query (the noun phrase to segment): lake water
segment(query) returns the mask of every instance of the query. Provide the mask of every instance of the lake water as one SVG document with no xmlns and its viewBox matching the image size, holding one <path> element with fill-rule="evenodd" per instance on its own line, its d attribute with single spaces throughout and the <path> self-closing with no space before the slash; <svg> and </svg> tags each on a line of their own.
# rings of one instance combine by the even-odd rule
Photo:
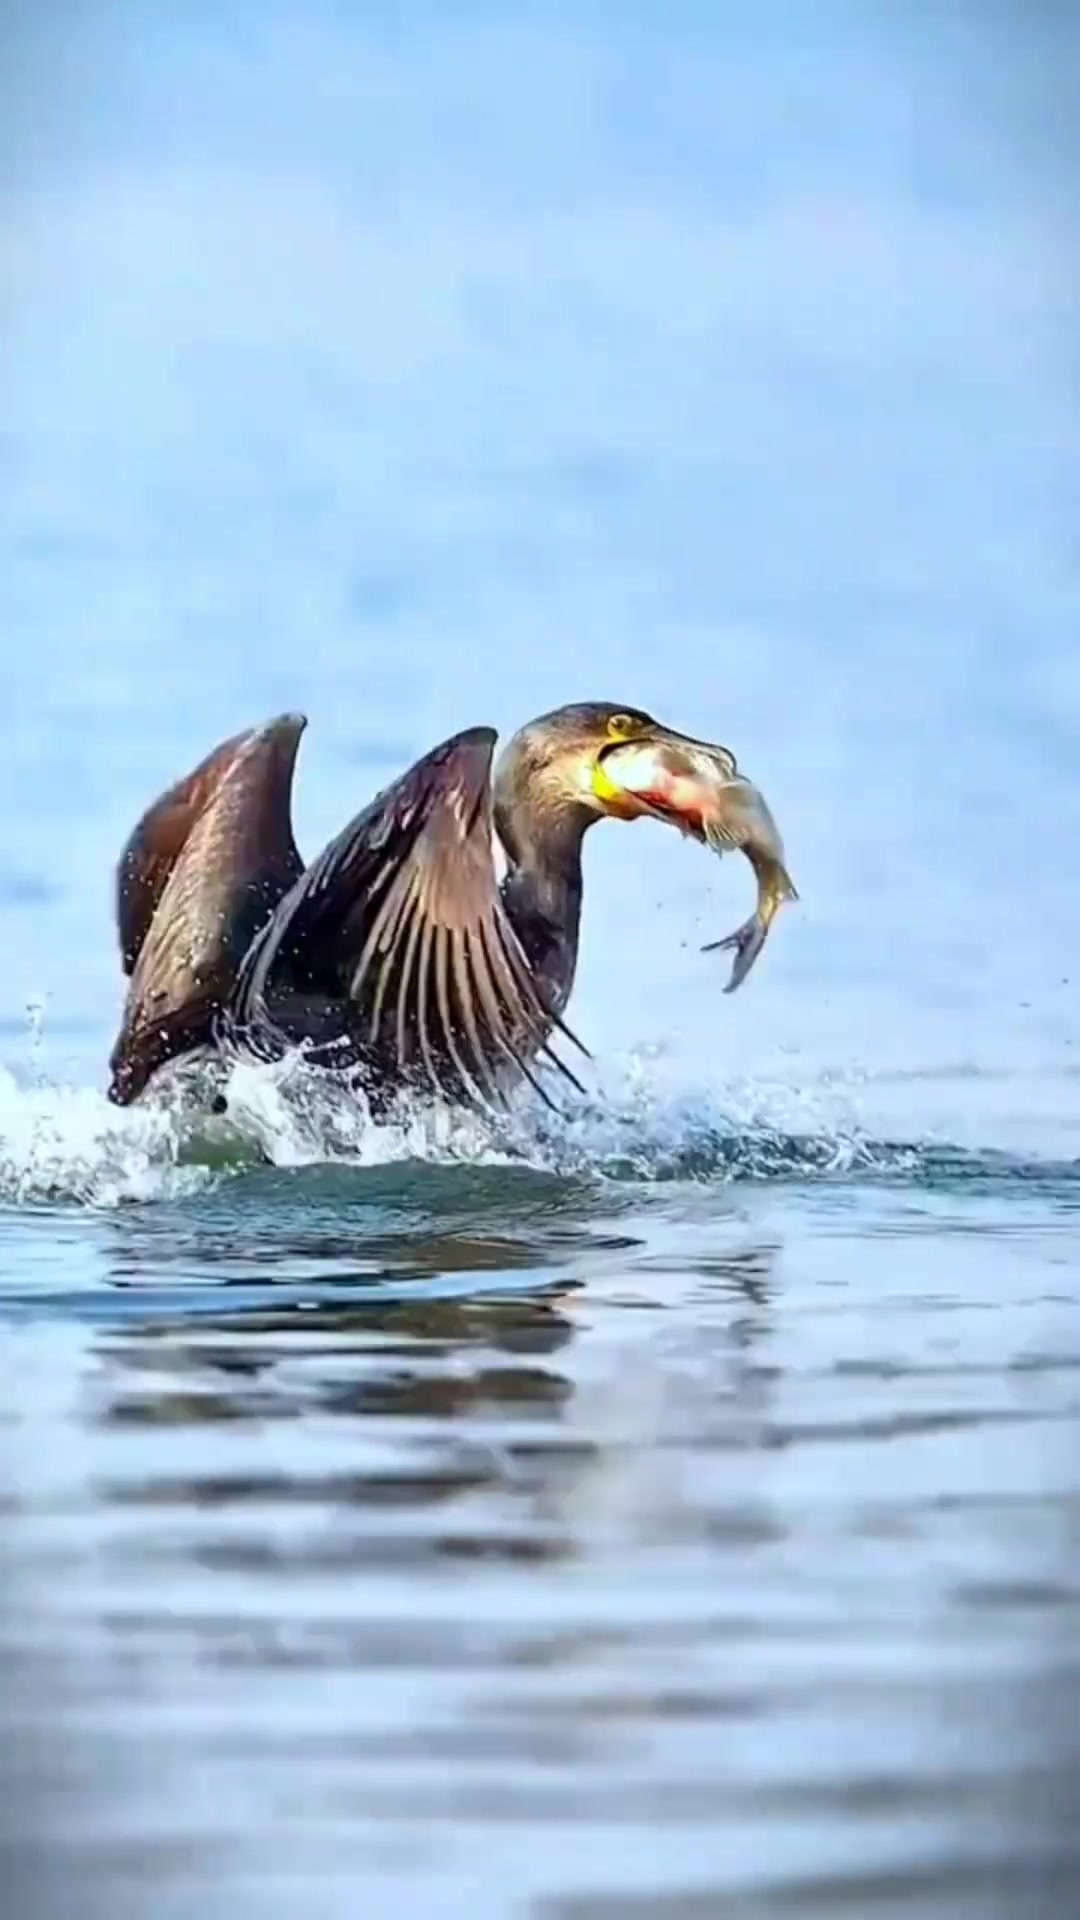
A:
<svg viewBox="0 0 1080 1920">
<path fill-rule="evenodd" d="M 831 2 L 727 13 L 706 7 L 338 8 L 28 10 L 10 39 L 8 128 L 1 156 L 0 936 L 1 1855 L 12 1920 L 70 1909 L 167 1920 L 402 1912 L 427 1920 L 976 1919 L 1069 1911 L 1080 1755 L 1080 996 L 1075 208 L 1066 193 L 1076 35 L 1044 14 L 972 9 L 934 27 Z M 121 994 L 111 915 L 112 863 L 142 805 L 225 734 L 289 706 L 306 710 L 295 817 L 309 853 L 415 756 L 461 725 L 517 722 L 572 698 L 612 698 L 733 747 L 777 811 L 800 892 L 743 991 L 724 997 L 727 960 L 698 950 L 746 914 L 752 877 L 653 826 L 600 826 L 588 841 L 584 948 L 571 1019 L 593 1053 L 587 1098 L 556 1117 L 524 1103 L 504 1127 L 428 1114 L 382 1130 L 294 1070 L 237 1070 L 226 1121 L 201 1121 L 172 1095 L 119 1115 L 101 1092 Z"/>
</svg>

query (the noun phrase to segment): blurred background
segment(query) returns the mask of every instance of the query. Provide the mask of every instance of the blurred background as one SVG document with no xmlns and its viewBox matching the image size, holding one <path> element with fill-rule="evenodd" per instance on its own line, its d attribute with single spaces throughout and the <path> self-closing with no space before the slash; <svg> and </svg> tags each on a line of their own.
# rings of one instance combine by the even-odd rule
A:
<svg viewBox="0 0 1080 1920">
<path fill-rule="evenodd" d="M 1076 22 L 1066 6 L 786 4 L 173 4 L 26 0 L 0 21 L 0 1251 L 8 1556 L 6 1845 L 29 1917 L 51 1871 L 112 1915 L 345 1912 L 394 1898 L 408 1913 L 554 1916 L 1063 1913 L 1077 1604 L 1078 740 Z M 733 748 L 777 811 L 801 896 L 738 997 L 699 948 L 746 914 L 752 878 L 651 825 L 591 835 L 575 1026 L 596 1053 L 603 1097 L 563 1141 L 532 1135 L 520 1168 L 449 1188 L 441 1147 L 354 1142 L 365 1180 L 335 1185 L 266 1087 L 247 1094 L 271 1176 L 215 1167 L 169 1116 L 110 1116 L 100 1096 L 120 1001 L 111 869 L 136 814 L 223 735 L 289 707 L 306 711 L 295 819 L 308 855 L 411 760 L 460 725 L 519 722 L 578 697 L 622 701 Z M 445 1304 L 482 1271 L 502 1287 L 583 1286 L 582 1306 Z M 444 1304 L 344 1307 L 342 1288 L 407 1280 Z M 302 1345 L 270 1284 L 285 1280 L 316 1316 Z M 443 1564 L 449 1513 L 475 1542 Z M 500 1680 L 497 1725 L 469 1689 Z"/>
<path fill-rule="evenodd" d="M 7 921 L 6 1021 L 45 995 L 51 1035 L 90 1027 L 94 1064 L 117 1007 L 110 862 L 146 799 L 227 732 L 288 706 L 310 713 L 296 797 L 301 844 L 311 851 L 412 757 L 461 724 L 505 727 L 572 697 L 624 698 L 732 745 L 775 801 L 808 910 L 769 955 L 778 992 L 747 996 L 721 1038 L 723 1058 L 781 1040 L 864 1066 L 970 1060 L 992 1024 L 997 1058 L 1056 1064 L 1076 1031 L 1068 975 L 1080 911 L 1061 859 L 1078 830 L 1074 367 L 1076 300 L 1068 140 L 1073 37 L 1063 10 L 958 7 L 911 15 L 872 5 L 671 6 L 176 6 L 83 3 L 8 13 L 3 178 L 4 472 L 2 874 Z M 692 956 L 750 889 L 741 874 L 707 913 L 701 856 L 641 827 L 593 839 L 580 1018 L 603 1047 L 661 1038 L 651 1005 L 692 993 L 695 1058 L 716 981 Z M 692 941 L 637 940 L 662 904 Z M 617 970 L 604 963 L 611 921 L 626 933 Z"/>
</svg>

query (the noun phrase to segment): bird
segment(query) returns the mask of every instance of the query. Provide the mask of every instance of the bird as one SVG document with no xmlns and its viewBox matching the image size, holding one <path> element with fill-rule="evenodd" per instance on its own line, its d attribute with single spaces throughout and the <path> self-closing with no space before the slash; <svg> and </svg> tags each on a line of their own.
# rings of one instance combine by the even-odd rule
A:
<svg viewBox="0 0 1080 1920">
<path fill-rule="evenodd" d="M 641 708 L 589 700 L 562 706 L 521 726 L 496 760 L 497 730 L 483 725 L 458 732 L 418 759 L 305 865 L 292 832 L 292 790 L 306 715 L 289 712 L 225 740 L 147 808 L 125 844 L 115 875 L 115 913 L 127 995 L 110 1063 L 109 1100 L 124 1107 L 138 1099 L 167 1064 L 192 1055 L 240 1053 L 278 1059 L 298 1046 L 312 1065 L 353 1073 L 361 1086 L 383 1098 L 415 1090 L 457 1102 L 505 1103 L 512 1085 L 525 1079 L 551 1104 L 537 1071 L 546 1064 L 581 1090 L 581 1082 L 554 1046 L 557 1037 L 588 1053 L 564 1021 L 577 966 L 583 892 L 582 841 L 600 818 L 631 820 L 646 811 L 604 774 L 603 756 L 615 743 L 689 743 Z M 680 829 L 702 839 L 694 824 L 675 820 Z"/>
</svg>

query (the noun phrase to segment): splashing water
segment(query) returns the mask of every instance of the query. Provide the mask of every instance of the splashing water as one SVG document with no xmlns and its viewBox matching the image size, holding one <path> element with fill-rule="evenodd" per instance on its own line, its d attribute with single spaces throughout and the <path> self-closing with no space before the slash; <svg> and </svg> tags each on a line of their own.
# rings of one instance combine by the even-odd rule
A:
<svg viewBox="0 0 1080 1920">
<path fill-rule="evenodd" d="M 856 1085 L 828 1078 L 802 1087 L 783 1081 L 737 1079 L 716 1088 L 692 1090 L 668 1084 L 657 1060 L 641 1052 L 603 1070 L 596 1092 L 553 1113 L 527 1093 L 503 1116 L 470 1113 L 426 1104 L 404 1105 L 392 1119 L 373 1119 L 362 1096 L 295 1057 L 276 1063 L 237 1062 L 230 1071 L 225 1116 L 208 1115 L 197 1072 L 174 1072 L 138 1106 L 119 1110 L 90 1087 L 23 1080 L 0 1068 L 0 1203 L 70 1202 L 100 1208 L 193 1195 L 217 1182 L 263 1167 L 298 1169 L 323 1165 L 369 1168 L 398 1163 L 525 1167 L 546 1173 L 621 1183 L 919 1179 L 949 1166 L 971 1173 L 990 1162 L 1000 1174 L 1005 1157 L 964 1153 L 943 1139 L 891 1140 L 877 1137 L 860 1122 Z"/>
</svg>

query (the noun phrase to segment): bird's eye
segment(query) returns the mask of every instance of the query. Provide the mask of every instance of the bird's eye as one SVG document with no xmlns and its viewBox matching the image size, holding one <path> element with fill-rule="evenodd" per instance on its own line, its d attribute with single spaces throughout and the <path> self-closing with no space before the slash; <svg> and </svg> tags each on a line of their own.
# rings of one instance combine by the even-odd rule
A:
<svg viewBox="0 0 1080 1920">
<path fill-rule="evenodd" d="M 641 723 L 632 716 L 626 713 L 617 713 L 609 719 L 607 729 L 609 737 L 615 740 L 622 740 L 627 739 L 639 732 Z"/>
</svg>

